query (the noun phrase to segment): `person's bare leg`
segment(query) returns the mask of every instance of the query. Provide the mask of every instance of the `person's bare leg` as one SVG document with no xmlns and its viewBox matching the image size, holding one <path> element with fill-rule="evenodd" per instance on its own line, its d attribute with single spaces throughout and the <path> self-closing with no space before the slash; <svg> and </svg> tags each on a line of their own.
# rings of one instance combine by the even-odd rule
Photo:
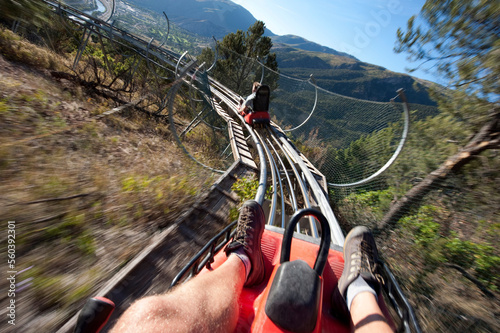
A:
<svg viewBox="0 0 500 333">
<path fill-rule="evenodd" d="M 351 304 L 350 312 L 355 333 L 368 333 L 379 332 L 386 333 L 392 332 L 392 330 L 386 321 L 378 304 L 375 296 L 369 292 L 361 292 L 355 296 Z"/>
<path fill-rule="evenodd" d="M 185 284 L 178 287 L 168 294 L 148 297 L 135 302 L 121 317 L 112 332 L 184 332 L 232 332 L 237 324 L 239 308 L 238 300 L 244 285 L 249 286 L 261 283 L 265 275 L 261 246 L 261 242 L 265 221 L 265 216 L 261 206 L 255 201 L 251 200 L 244 203 L 241 209 L 236 230 L 233 239 L 224 250 L 228 258 L 222 265 L 212 272 L 197 276 Z"/>
<path fill-rule="evenodd" d="M 136 301 L 120 318 L 111 332 L 122 333 L 131 332 L 135 333 L 146 332 L 232 332 L 236 327 L 239 309 L 238 300 L 245 281 L 245 266 L 237 256 L 233 255 L 228 257 L 227 261 L 214 271 L 196 277 L 187 283 L 176 288 L 171 292 L 164 295 L 152 296 Z"/>
</svg>

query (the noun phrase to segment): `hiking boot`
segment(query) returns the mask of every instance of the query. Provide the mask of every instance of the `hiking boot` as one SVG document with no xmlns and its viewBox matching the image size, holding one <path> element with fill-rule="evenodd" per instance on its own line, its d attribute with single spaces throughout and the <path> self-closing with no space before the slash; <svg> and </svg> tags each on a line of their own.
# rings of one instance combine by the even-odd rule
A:
<svg viewBox="0 0 500 333">
<path fill-rule="evenodd" d="M 231 243 L 226 247 L 225 252 L 228 257 L 231 252 L 242 251 L 249 257 L 251 264 L 251 270 L 245 283 L 245 286 L 250 286 L 258 284 L 264 279 L 264 266 L 263 257 L 261 249 L 261 240 L 265 225 L 265 216 L 262 207 L 256 201 L 250 200 L 244 203 L 241 209 L 235 234 Z"/>
<path fill-rule="evenodd" d="M 348 321 L 350 317 L 346 301 L 347 290 L 349 285 L 360 276 L 364 279 L 367 284 L 379 294 L 381 287 L 382 278 L 379 273 L 380 267 L 380 262 L 375 241 L 372 234 L 368 228 L 363 226 L 358 226 L 351 230 L 346 237 L 343 249 L 344 262 L 344 267 L 343 272 L 332 295 L 332 314 L 341 319 Z"/>
</svg>

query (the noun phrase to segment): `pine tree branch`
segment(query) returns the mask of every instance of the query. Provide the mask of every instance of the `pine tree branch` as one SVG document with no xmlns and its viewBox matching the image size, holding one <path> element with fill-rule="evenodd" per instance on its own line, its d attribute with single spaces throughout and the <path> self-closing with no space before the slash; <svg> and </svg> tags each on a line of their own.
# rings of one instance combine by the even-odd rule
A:
<svg viewBox="0 0 500 333">
<path fill-rule="evenodd" d="M 378 224 L 377 228 L 383 232 L 387 231 L 393 227 L 397 222 L 401 218 L 409 212 L 411 208 L 418 207 L 425 196 L 433 189 L 440 185 L 449 175 L 458 171 L 465 165 L 474 159 L 478 155 L 488 149 L 495 149 L 500 147 L 500 111 L 497 107 L 494 111 L 493 119 L 482 127 L 466 146 L 457 153 L 446 160 L 440 167 L 429 174 L 418 184 L 409 190 L 406 194 L 393 204 L 383 218 Z"/>
<path fill-rule="evenodd" d="M 491 298 L 495 298 L 495 295 L 487 289 L 487 287 L 478 280 L 471 275 L 463 268 L 455 264 L 445 263 L 444 265 L 447 267 L 452 268 L 459 271 L 463 276 L 472 282 L 487 296 Z"/>
</svg>

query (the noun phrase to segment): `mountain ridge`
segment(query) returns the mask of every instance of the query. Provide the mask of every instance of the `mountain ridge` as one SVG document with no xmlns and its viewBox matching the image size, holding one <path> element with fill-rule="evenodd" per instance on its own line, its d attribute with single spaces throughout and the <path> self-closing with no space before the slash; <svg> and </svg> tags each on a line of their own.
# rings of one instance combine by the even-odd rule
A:
<svg viewBox="0 0 500 333">
<path fill-rule="evenodd" d="M 347 53 L 338 51 L 329 47 L 321 45 L 315 42 L 306 39 L 296 35 L 289 34 L 285 35 L 276 35 L 271 37 L 274 43 L 284 44 L 306 51 L 311 51 L 330 54 L 348 57 L 360 61 L 355 57 Z"/>
<path fill-rule="evenodd" d="M 238 30 L 246 31 L 256 20 L 250 12 L 240 5 L 228 0 L 185 0 L 181 1 L 173 0 L 128 0 L 137 6 L 146 8 L 160 13 L 165 11 L 170 20 L 182 28 L 196 33 L 205 37 L 213 37 L 220 39 L 229 33 Z M 275 35 L 267 28 L 266 35 L 271 36 Z"/>
<path fill-rule="evenodd" d="M 276 36 L 269 29 L 266 33 L 273 41 L 272 52 L 276 53 L 279 67 L 281 72 L 288 75 L 306 79 L 313 73 L 320 87 L 337 93 L 356 98 L 384 102 L 388 101 L 394 96 L 397 89 L 402 88 L 406 91 L 408 99 L 413 103 L 434 107 L 436 103 L 431 100 L 425 88 L 429 86 L 430 82 L 412 77 L 408 74 L 393 72 L 381 66 L 363 62 L 351 55 L 316 43 L 299 36 L 291 35 Z M 239 30 L 245 31 L 257 21 L 253 15 L 241 6 L 228 0 L 185 0 L 181 2 L 174 0 L 128 0 L 136 6 L 148 9 L 159 13 L 165 11 L 170 21 L 183 29 L 191 31 L 201 36 L 210 37 L 214 36 L 220 40 L 227 34 Z"/>
</svg>

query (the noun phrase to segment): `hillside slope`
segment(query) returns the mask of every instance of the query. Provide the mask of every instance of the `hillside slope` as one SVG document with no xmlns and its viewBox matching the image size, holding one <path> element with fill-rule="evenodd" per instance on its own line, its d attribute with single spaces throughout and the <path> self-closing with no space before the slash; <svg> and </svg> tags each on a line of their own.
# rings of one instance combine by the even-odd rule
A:
<svg viewBox="0 0 500 333">
<path fill-rule="evenodd" d="M 279 36 L 277 35 L 272 37 L 273 42 L 277 44 L 285 44 L 298 49 L 306 51 L 311 51 L 331 54 L 341 56 L 343 56 L 357 60 L 358 59 L 349 54 L 335 50 L 331 48 L 324 46 L 308 40 L 302 37 L 294 35 L 287 35 Z"/>
<path fill-rule="evenodd" d="M 276 44 L 273 49 L 277 56 L 280 72 L 295 77 L 307 79 L 312 73 L 319 86 L 327 90 L 350 97 L 375 101 L 386 102 L 396 95 L 396 91 L 400 88 L 404 89 L 408 98 L 411 103 L 434 106 L 435 102 L 430 99 L 426 88 L 432 83 L 418 79 L 406 74 L 393 72 L 380 66 L 369 64 L 343 54 L 337 55 L 328 53 L 300 50 L 285 44 Z"/>
<path fill-rule="evenodd" d="M 25 271 L 15 277 L 25 285 L 16 292 L 16 307 L 18 314 L 15 327 L 5 324 L 1 332 L 53 332 L 82 307 L 84 299 L 96 294 L 97 290 L 148 244 L 152 235 L 175 221 L 214 181 L 213 174 L 196 165 L 183 154 L 172 141 L 167 125 L 133 108 L 127 108 L 102 118 L 96 117 L 120 104 L 102 96 L 88 85 L 83 86 L 70 79 L 71 60 L 34 45 L 5 29 L 0 27 L 0 145 L 1 203 L 0 214 L 8 221 L 16 221 L 16 269 Z M 188 259 L 184 246 L 175 256 Z M 7 223 L 1 223 L 0 231 L 7 236 Z M 8 290 L 7 279 L 2 279 L 1 290 Z"/>
<path fill-rule="evenodd" d="M 130 0 L 130 2 L 136 5 L 159 12 L 165 11 L 169 18 L 177 25 L 185 29 L 206 37 L 210 37 L 215 36 L 218 40 L 229 33 L 238 30 L 247 30 L 256 20 L 253 15 L 241 6 L 234 3 L 228 0 L 209 0 L 205 1 L 195 0 L 186 0 L 182 1 L 172 0 Z M 267 32 L 272 35 L 270 31 Z"/>
<path fill-rule="evenodd" d="M 272 35 L 274 46 L 272 51 L 276 52 L 280 70 L 284 74 L 305 79 L 309 78 L 310 74 L 314 75 L 320 87 L 347 96 L 375 101 L 387 102 L 396 95 L 396 89 L 404 88 L 410 103 L 434 107 L 435 103 L 430 98 L 426 90 L 431 83 L 405 74 L 393 72 L 382 67 L 362 62 L 351 55 L 332 49 L 293 35 L 277 36 Z M 228 0 L 219 0 L 201 1 L 197 0 L 175 1 L 144 0 L 146 1 L 131 0 L 129 5 L 134 7 L 133 18 L 131 13 L 124 11 L 119 12 L 121 21 L 130 20 L 132 26 L 143 29 L 148 36 L 152 31 L 156 31 L 163 22 L 151 21 L 149 9 L 158 13 L 165 11 L 173 25 L 191 31 L 192 35 L 184 34 L 178 37 L 174 27 L 168 40 L 182 39 L 185 48 L 190 40 L 195 44 L 200 45 L 200 39 L 196 39 L 196 35 L 208 37 L 214 36 L 220 40 L 227 34 L 239 29 L 245 31 L 255 22 L 255 18 L 244 8 Z M 422 112 L 433 114 L 432 108 Z M 140 20 L 141 15 L 145 20 Z"/>
</svg>

